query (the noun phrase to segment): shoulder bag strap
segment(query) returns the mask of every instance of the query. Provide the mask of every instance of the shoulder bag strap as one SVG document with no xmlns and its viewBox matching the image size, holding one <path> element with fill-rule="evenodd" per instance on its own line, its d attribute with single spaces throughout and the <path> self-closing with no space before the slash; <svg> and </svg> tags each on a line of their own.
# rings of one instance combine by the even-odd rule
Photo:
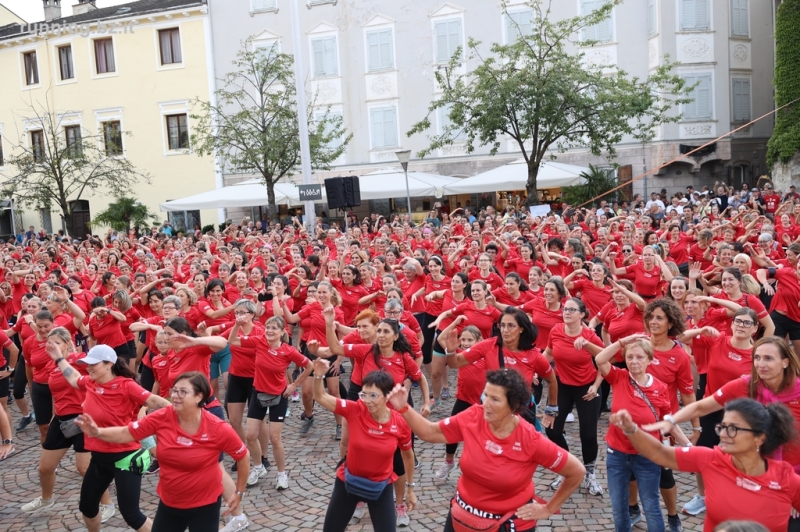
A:
<svg viewBox="0 0 800 532">
<path fill-rule="evenodd" d="M 632 376 L 629 373 L 629 379 L 631 384 L 638 392 L 644 400 L 654 417 L 656 422 L 660 421 L 655 409 L 647 396 Z"/>
</svg>

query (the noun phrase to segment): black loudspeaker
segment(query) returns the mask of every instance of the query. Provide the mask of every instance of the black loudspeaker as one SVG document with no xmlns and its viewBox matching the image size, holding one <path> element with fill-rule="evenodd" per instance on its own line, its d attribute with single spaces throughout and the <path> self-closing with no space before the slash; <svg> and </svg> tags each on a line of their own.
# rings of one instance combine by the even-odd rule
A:
<svg viewBox="0 0 800 532">
<path fill-rule="evenodd" d="M 329 209 L 342 209 L 361 205 L 359 178 L 355 176 L 346 176 L 326 179 L 324 181 L 326 192 L 327 202 Z"/>
</svg>

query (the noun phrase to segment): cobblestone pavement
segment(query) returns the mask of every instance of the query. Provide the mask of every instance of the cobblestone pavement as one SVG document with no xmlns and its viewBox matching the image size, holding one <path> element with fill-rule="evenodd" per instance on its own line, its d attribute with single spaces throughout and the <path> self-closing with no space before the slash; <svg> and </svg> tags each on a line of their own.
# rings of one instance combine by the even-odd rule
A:
<svg viewBox="0 0 800 532">
<path fill-rule="evenodd" d="M 333 415 L 316 406 L 317 422 L 306 437 L 298 436 L 300 403 L 290 403 L 290 413 L 283 431 L 289 477 L 289 489 L 280 492 L 275 489 L 275 468 L 256 486 L 248 488 L 244 509 L 251 523 L 249 530 L 291 532 L 321 531 L 334 479 L 334 468 L 339 459 L 338 442 L 334 440 L 335 425 Z M 16 452 L 0 464 L 3 494 L 0 498 L 0 531 L 46 531 L 55 532 L 86 530 L 77 507 L 81 480 L 75 468 L 74 453 L 68 452 L 57 473 L 55 507 L 31 516 L 20 511 L 21 506 L 40 494 L 37 468 L 40 451 L 36 427 L 14 435 Z M 456 467 L 446 485 L 433 485 L 433 473 L 443 462 L 444 446 L 416 441 L 415 446 L 421 465 L 415 476 L 419 505 L 411 514 L 411 526 L 397 529 L 416 532 L 441 531 L 460 471 Z M 594 497 L 584 489 L 578 489 L 562 508 L 561 514 L 539 523 L 538 532 L 594 531 L 614 529 L 608 493 Z M 158 501 L 156 493 L 157 475 L 144 476 L 142 485 L 141 508 L 146 515 L 153 517 Z M 679 510 L 694 494 L 694 476 L 679 472 L 676 476 L 679 493 Z M 539 467 L 534 479 L 537 494 L 548 500 L 552 494 L 549 485 L 555 475 Z M 577 423 L 567 423 L 566 428 L 572 452 L 581 458 Z M 697 517 L 681 516 L 685 531 L 701 531 L 704 513 Z M 102 529 L 106 532 L 129 531 L 118 512 Z M 596 476 L 605 488 L 605 447 L 602 442 Z M 368 511 L 360 523 L 348 527 L 348 532 L 372 532 Z M 433 413 L 432 419 L 441 419 L 450 413 L 454 399 L 449 399 Z M 608 414 L 603 414 L 599 428 L 601 441 L 608 422 Z M 18 411 L 11 406 L 13 427 L 19 419 Z M 647 530 L 645 517 L 633 530 Z M 233 462 L 226 455 L 226 468 Z M 419 401 L 419 390 L 414 390 L 414 394 Z M 112 485 L 112 498 L 117 499 Z"/>
</svg>

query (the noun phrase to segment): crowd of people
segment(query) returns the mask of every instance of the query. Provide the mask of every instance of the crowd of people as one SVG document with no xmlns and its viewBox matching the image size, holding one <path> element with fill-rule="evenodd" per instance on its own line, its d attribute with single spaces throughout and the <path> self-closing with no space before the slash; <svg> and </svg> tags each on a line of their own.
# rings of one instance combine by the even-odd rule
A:
<svg viewBox="0 0 800 532">
<path fill-rule="evenodd" d="M 797 428 L 800 412 L 800 194 L 775 192 L 770 181 L 758 181 L 760 186 L 736 191 L 720 183 L 696 193 L 694 189 L 583 209 L 565 205 L 541 218 L 512 208 L 434 210 L 418 225 L 407 216 L 347 218 L 341 223 L 319 223 L 312 235 L 296 220 L 230 223 L 222 232 L 176 232 L 167 224 L 144 235 L 113 233 L 79 240 L 32 231 L 4 245 L 0 282 L 0 338 L 6 362 L 0 361 L 0 460 L 14 453 L 14 433 L 38 427 L 40 491 L 20 511 L 33 514 L 52 509 L 58 489 L 56 468 L 71 447 L 83 481 L 79 506 L 88 530 L 95 532 L 118 511 L 129 527 L 138 531 L 217 531 L 220 513 L 229 518 L 223 531 L 248 528 L 246 490 L 265 479 L 275 461 L 274 489 L 288 490 L 290 453 L 281 436 L 290 403 L 299 403 L 302 436 L 312 431 L 318 416 L 333 416 L 332 447 L 340 458 L 322 531 L 339 532 L 368 513 L 376 530 L 387 532 L 409 525 L 418 504 L 419 445 L 442 445 L 443 457 L 431 480 L 441 486 L 460 468 L 443 531 L 529 531 L 558 511 L 576 489 L 584 490 L 601 505 L 607 489 L 616 531 L 626 532 L 645 516 L 648 530 L 682 531 L 681 514 L 704 515 L 705 530 L 800 531 L 800 447 Z M 158 508 L 152 517 L 139 510 L 141 478 L 158 473 Z M 680 509 L 674 471 L 695 472 L 697 493 Z M 534 486 L 533 475 L 539 465 L 558 474 L 550 486 Z M 578 441 L 568 442 L 564 428 L 576 421 Z M 19 423 L 13 428 L 9 408 L 19 409 Z M 224 453 L 234 458 L 233 468 L 223 467 Z M 107 490 L 115 483 L 116 505 Z M 605 457 L 605 479 L 597 463 Z"/>
</svg>

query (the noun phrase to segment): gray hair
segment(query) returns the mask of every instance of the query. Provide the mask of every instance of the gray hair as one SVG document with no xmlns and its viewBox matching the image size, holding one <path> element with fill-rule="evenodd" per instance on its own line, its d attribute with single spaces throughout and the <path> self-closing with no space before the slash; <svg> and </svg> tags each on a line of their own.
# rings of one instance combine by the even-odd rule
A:
<svg viewBox="0 0 800 532">
<path fill-rule="evenodd" d="M 183 304 L 181 300 L 177 295 L 171 295 L 164 298 L 163 303 L 164 305 L 168 304 L 172 304 L 179 311 L 183 308 Z"/>
<path fill-rule="evenodd" d="M 256 307 L 255 303 L 250 300 L 242 298 L 236 301 L 233 308 L 243 308 L 250 313 L 254 315 L 256 314 Z"/>
<path fill-rule="evenodd" d="M 388 299 L 385 304 L 384 311 L 388 311 L 397 310 L 403 311 L 404 309 L 402 301 L 398 299 Z"/>
<path fill-rule="evenodd" d="M 132 306 L 132 302 L 130 297 L 126 290 L 116 290 L 113 295 L 112 300 L 119 300 L 118 310 L 124 313 L 128 311 Z"/>
</svg>

